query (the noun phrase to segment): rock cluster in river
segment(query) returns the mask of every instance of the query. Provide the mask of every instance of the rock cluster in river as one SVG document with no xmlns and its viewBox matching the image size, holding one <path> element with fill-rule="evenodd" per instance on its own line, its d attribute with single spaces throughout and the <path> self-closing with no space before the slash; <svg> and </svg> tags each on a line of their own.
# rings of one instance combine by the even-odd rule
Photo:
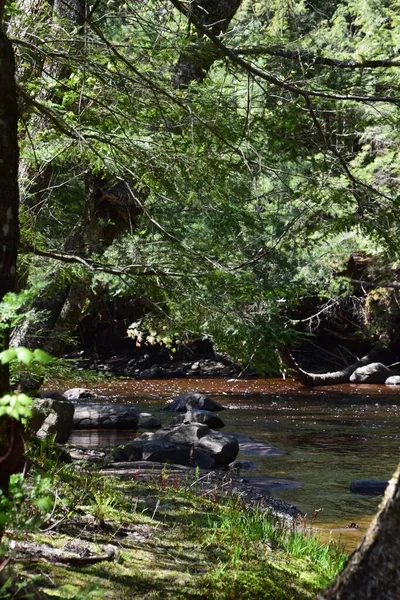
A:
<svg viewBox="0 0 400 600">
<path fill-rule="evenodd" d="M 214 430 L 224 427 L 224 423 L 214 411 L 223 410 L 222 406 L 203 394 L 189 392 L 179 396 L 165 406 L 163 410 L 180 413 L 173 419 L 172 424 L 153 433 L 145 433 L 131 442 L 121 445 L 113 451 L 113 460 L 118 462 L 137 461 L 165 462 L 208 469 L 212 469 L 216 466 L 227 465 L 234 461 L 239 451 L 239 445 L 237 440 L 234 436 L 220 433 Z"/>
<path fill-rule="evenodd" d="M 43 436 L 49 433 L 55 434 L 57 442 L 64 443 L 68 440 L 72 428 L 77 429 L 122 429 L 135 430 L 140 427 L 148 429 L 158 429 L 155 433 L 147 432 L 131 441 L 116 448 L 113 453 L 113 461 L 138 461 L 165 462 L 208 469 L 232 463 L 236 458 L 239 451 L 238 440 L 232 435 L 222 434 L 216 430 L 223 428 L 225 422 L 215 413 L 225 408 L 204 394 L 192 392 L 184 393 L 170 402 L 164 407 L 164 411 L 177 413 L 169 426 L 161 428 L 161 422 L 148 413 L 140 413 L 136 407 L 125 403 L 104 403 L 96 401 L 92 391 L 84 388 L 72 388 L 61 395 L 54 392 L 43 394 L 46 398 L 36 399 L 34 417 L 31 422 L 31 429 Z"/>
</svg>

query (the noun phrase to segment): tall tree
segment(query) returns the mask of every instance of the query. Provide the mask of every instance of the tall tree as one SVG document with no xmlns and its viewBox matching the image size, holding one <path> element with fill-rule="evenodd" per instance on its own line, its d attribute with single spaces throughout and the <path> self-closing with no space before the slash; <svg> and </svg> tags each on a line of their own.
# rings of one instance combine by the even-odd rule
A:
<svg viewBox="0 0 400 600">
<path fill-rule="evenodd" d="M 0 4 L 0 87 L 1 91 L 0 98 L 0 235 L 0 303 L 6 294 L 14 289 L 19 232 L 19 216 L 18 161 L 19 155 L 17 134 L 18 118 L 15 78 L 15 65 L 13 48 L 5 32 L 3 22 L 5 3 L 3 0 Z M 0 349 L 8 348 L 9 330 L 9 324 L 3 321 L 0 313 Z M 9 386 L 8 375 L 8 367 L 0 365 L 0 395 L 7 391 Z"/>
</svg>

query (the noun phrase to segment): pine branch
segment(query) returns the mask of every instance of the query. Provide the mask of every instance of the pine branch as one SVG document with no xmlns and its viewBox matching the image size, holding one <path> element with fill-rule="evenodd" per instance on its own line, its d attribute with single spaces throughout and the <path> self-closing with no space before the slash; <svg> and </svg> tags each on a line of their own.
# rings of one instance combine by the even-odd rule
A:
<svg viewBox="0 0 400 600">
<path fill-rule="evenodd" d="M 213 42 L 223 55 L 252 75 L 266 81 L 275 86 L 305 98 L 314 97 L 318 97 L 327 99 L 368 103 L 380 103 L 382 102 L 396 104 L 400 104 L 400 98 L 392 96 L 374 96 L 351 94 L 340 94 L 329 92 L 314 90 L 309 90 L 275 76 L 257 66 L 250 63 L 239 56 L 236 52 L 225 45 L 218 36 L 214 35 L 208 27 L 203 26 L 199 20 L 188 10 L 180 0 L 169 0 L 177 10 L 189 19 L 198 30 Z"/>
<path fill-rule="evenodd" d="M 92 272 L 101 272 L 119 276 L 125 275 L 140 276 L 165 276 L 172 277 L 193 278 L 202 277 L 202 274 L 186 273 L 167 271 L 157 268 L 152 265 L 140 264 L 132 264 L 117 268 L 109 267 L 111 266 L 77 255 L 55 250 L 41 250 L 30 245 L 25 244 L 20 250 L 26 253 L 30 253 L 62 262 L 67 263 L 81 264 Z"/>
<path fill-rule="evenodd" d="M 369 68 L 370 69 L 394 67 L 400 67 L 400 59 L 396 60 L 388 59 L 374 60 L 352 61 L 331 58 L 317 55 L 299 50 L 289 50 L 276 47 L 255 46 L 244 48 L 231 48 L 239 56 L 262 56 L 266 54 L 271 56 L 275 56 L 317 65 L 330 66 L 339 68 L 352 70 Z"/>
</svg>

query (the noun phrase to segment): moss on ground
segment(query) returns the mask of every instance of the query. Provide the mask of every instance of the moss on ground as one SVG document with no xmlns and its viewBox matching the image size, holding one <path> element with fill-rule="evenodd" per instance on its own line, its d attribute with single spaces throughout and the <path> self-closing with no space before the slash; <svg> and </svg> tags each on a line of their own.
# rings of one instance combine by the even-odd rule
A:
<svg viewBox="0 0 400 600">
<path fill-rule="evenodd" d="M 67 548 L 77 540 L 97 544 L 100 553 L 104 545 L 110 544 L 118 550 L 116 559 L 89 565 L 75 566 L 55 564 L 35 559 L 16 562 L 19 572 L 35 580 L 37 586 L 51 598 L 78 600 L 93 598 L 106 598 L 111 600 L 152 599 L 206 599 L 215 600 L 244 599 L 299 600 L 315 598 L 317 592 L 326 586 L 340 567 L 344 558 L 336 548 L 320 545 L 308 535 L 298 541 L 298 534 L 283 527 L 271 517 L 266 517 L 256 509 L 252 510 L 241 504 L 238 499 L 215 499 L 211 501 L 204 495 L 190 491 L 183 486 L 163 486 L 158 482 L 128 481 L 109 480 L 96 483 L 98 494 L 91 492 L 92 502 L 80 506 L 74 515 L 69 514 L 47 532 L 38 532 L 33 537 L 37 542 L 61 549 Z"/>
</svg>

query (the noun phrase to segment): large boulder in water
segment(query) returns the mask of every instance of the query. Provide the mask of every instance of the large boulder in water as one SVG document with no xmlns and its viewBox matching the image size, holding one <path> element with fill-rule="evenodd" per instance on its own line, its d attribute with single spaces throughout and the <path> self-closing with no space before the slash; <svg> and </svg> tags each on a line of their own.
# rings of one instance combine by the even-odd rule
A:
<svg viewBox="0 0 400 600">
<path fill-rule="evenodd" d="M 354 371 L 350 377 L 350 383 L 384 383 L 391 374 L 391 372 L 386 366 L 379 362 L 375 362 L 358 368 Z"/>
<path fill-rule="evenodd" d="M 168 427 L 160 430 L 155 433 L 147 433 L 132 442 L 119 447 L 113 452 L 114 460 L 120 461 L 133 460 L 165 461 L 179 464 L 197 466 L 204 468 L 210 468 L 214 465 L 226 465 L 234 461 L 239 451 L 239 444 L 233 436 L 223 434 L 213 431 L 205 425 L 196 422 Z M 143 455 L 139 458 L 141 451 Z"/>
<path fill-rule="evenodd" d="M 187 392 L 182 394 L 166 405 L 163 410 L 175 412 L 186 412 L 189 410 L 197 410 L 218 411 L 223 410 L 224 407 L 207 396 L 207 395 L 195 392 Z"/>
<path fill-rule="evenodd" d="M 120 446 L 113 452 L 113 460 L 119 462 L 139 461 L 158 462 L 210 469 L 215 468 L 215 461 L 211 453 L 206 450 L 199 447 L 192 447 L 188 445 L 172 443 L 168 441 L 154 440 L 136 440 Z"/>
<path fill-rule="evenodd" d="M 128 404 L 90 403 L 92 404 L 81 404 L 75 405 L 75 410 L 73 426 L 76 429 L 137 429 L 140 414 L 137 408 Z"/>
</svg>

